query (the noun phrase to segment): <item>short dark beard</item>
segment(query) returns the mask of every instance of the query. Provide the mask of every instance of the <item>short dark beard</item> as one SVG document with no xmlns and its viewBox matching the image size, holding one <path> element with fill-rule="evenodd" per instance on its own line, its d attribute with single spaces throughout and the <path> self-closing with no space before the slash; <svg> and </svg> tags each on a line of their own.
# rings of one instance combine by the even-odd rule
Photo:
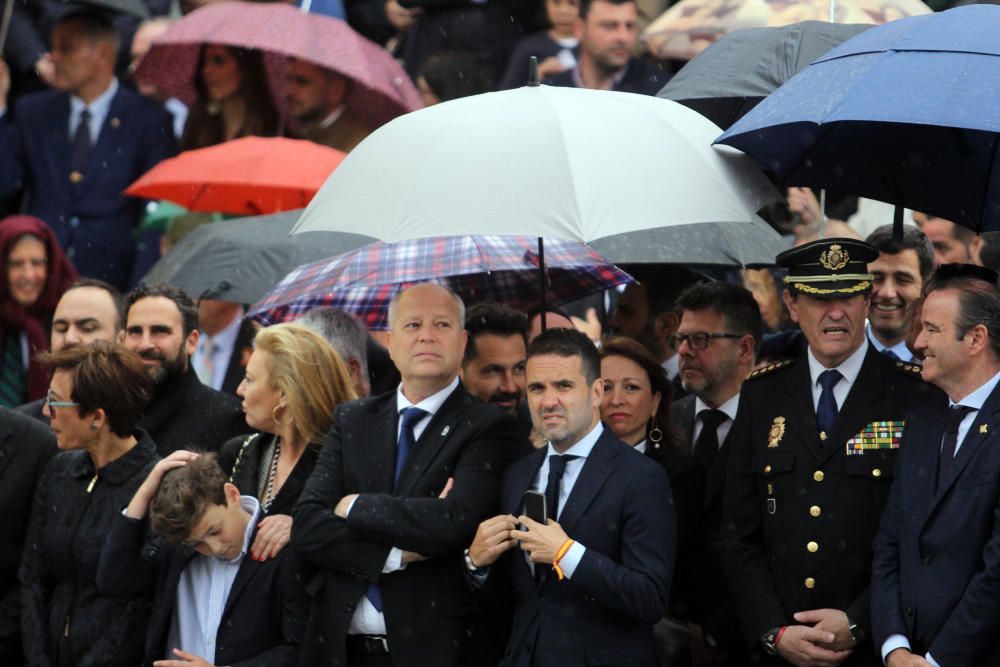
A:
<svg viewBox="0 0 1000 667">
<path fill-rule="evenodd" d="M 139 355 L 146 359 L 155 359 L 160 361 L 160 366 L 150 372 L 150 376 L 155 386 L 161 386 L 182 375 L 187 371 L 188 361 L 186 352 L 182 346 L 177 355 L 174 359 L 169 360 L 155 351 L 151 351 L 144 354 Z"/>
</svg>

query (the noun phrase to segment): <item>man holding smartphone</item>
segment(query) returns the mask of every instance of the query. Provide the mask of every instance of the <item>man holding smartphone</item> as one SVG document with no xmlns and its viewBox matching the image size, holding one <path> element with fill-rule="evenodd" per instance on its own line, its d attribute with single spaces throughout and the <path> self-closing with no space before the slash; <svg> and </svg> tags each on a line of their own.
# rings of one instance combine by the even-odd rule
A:
<svg viewBox="0 0 1000 667">
<path fill-rule="evenodd" d="M 600 423 L 599 408 L 603 393 L 599 357 L 591 341 L 579 331 L 551 328 L 533 341 L 527 351 L 527 397 L 535 429 L 545 437 L 549 445 L 516 462 L 505 473 L 501 487 L 501 514 L 481 523 L 465 559 L 471 584 L 489 594 L 513 593 L 515 605 L 513 628 L 501 666 L 542 667 L 569 664 L 601 664 L 602 658 L 637 665 L 656 665 L 651 628 L 665 613 L 674 562 L 676 522 L 668 478 L 661 467 L 622 442 Z M 523 514 L 526 491 L 544 495 L 548 522 L 543 524 Z"/>
</svg>

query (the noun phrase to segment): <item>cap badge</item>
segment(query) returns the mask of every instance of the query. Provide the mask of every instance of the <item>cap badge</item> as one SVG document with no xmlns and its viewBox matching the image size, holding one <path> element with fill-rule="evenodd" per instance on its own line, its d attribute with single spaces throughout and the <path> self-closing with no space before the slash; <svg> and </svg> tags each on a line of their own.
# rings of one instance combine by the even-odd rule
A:
<svg viewBox="0 0 1000 667">
<path fill-rule="evenodd" d="M 849 253 L 838 244 L 832 244 L 829 249 L 823 252 L 820 256 L 820 264 L 826 269 L 832 271 L 837 271 L 844 268 L 849 263 Z"/>
</svg>

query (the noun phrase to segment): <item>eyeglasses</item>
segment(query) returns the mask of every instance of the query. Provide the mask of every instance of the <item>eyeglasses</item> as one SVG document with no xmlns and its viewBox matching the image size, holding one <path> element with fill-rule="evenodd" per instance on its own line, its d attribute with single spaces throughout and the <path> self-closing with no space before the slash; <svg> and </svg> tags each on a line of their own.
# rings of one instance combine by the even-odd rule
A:
<svg viewBox="0 0 1000 667">
<path fill-rule="evenodd" d="M 75 407 L 79 407 L 81 403 L 75 402 L 53 400 L 53 395 L 51 390 L 49 390 L 46 395 L 45 403 L 51 408 Z"/>
<path fill-rule="evenodd" d="M 698 351 L 706 349 L 712 340 L 717 339 L 738 339 L 744 336 L 740 334 L 720 333 L 695 332 L 687 334 L 675 334 L 670 337 L 672 343 L 675 347 L 679 347 L 682 343 L 687 342 L 689 346 L 692 350 Z"/>
</svg>

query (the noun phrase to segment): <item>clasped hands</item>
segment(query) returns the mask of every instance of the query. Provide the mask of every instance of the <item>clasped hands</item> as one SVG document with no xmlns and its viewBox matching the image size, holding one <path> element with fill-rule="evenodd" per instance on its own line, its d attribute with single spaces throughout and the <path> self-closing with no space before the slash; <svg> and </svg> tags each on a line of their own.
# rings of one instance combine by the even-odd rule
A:
<svg viewBox="0 0 1000 667">
<path fill-rule="evenodd" d="M 557 553 L 568 537 L 559 523 L 552 519 L 548 520 L 547 524 L 541 524 L 526 516 L 498 515 L 481 523 L 469 551 L 469 555 L 473 565 L 478 568 L 484 568 L 493 564 L 506 551 L 517 546 L 527 553 L 532 562 L 551 565 Z M 527 530 L 518 530 L 519 524 Z"/>
<path fill-rule="evenodd" d="M 834 667 L 844 661 L 851 653 L 855 645 L 850 629 L 848 617 L 844 611 L 835 609 L 820 609 L 799 612 L 794 615 L 794 619 L 801 625 L 790 625 L 786 627 L 777 646 L 780 655 L 791 663 L 800 667 Z"/>
</svg>

